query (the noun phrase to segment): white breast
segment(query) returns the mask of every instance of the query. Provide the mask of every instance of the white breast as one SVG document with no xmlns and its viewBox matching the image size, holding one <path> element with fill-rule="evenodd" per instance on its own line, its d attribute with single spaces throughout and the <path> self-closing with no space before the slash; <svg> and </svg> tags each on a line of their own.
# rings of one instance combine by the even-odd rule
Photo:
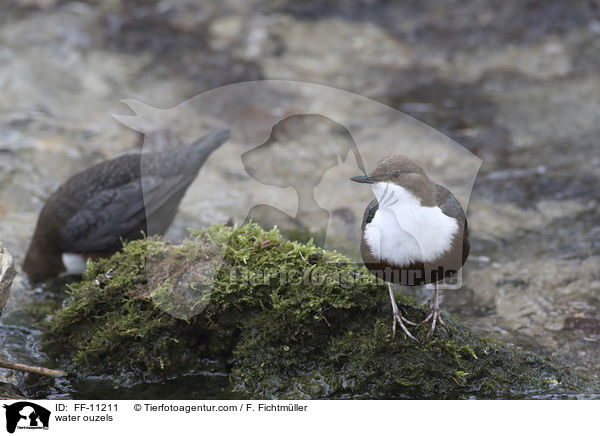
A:
<svg viewBox="0 0 600 436">
<path fill-rule="evenodd" d="M 378 259 L 400 266 L 404 266 L 416 261 L 425 262 L 430 262 L 440 257 L 450 248 L 454 236 L 459 229 L 457 220 L 444 214 L 438 206 L 428 207 L 421 206 L 419 199 L 402 187 L 397 185 L 384 183 L 378 183 L 373 186 L 373 190 L 379 202 L 379 208 L 371 222 L 366 225 L 364 233 L 365 240 L 373 256 Z"/>
</svg>

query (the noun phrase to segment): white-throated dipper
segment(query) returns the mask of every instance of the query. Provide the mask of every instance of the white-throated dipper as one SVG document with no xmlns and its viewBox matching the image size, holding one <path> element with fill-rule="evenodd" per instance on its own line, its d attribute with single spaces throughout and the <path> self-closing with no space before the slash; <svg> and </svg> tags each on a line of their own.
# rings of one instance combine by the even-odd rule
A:
<svg viewBox="0 0 600 436">
<path fill-rule="evenodd" d="M 112 255 L 122 247 L 122 240 L 140 239 L 144 234 L 163 234 L 168 228 L 176 214 L 177 208 L 187 189 L 210 154 L 230 138 L 229 129 L 218 129 L 210 132 L 204 137 L 188 145 L 153 153 L 129 154 L 101 162 L 73 176 L 63 184 L 51 195 L 40 213 L 34 234 L 23 264 L 23 269 L 32 281 L 37 282 L 56 276 L 66 270 L 61 257 L 63 253 L 74 253 L 89 257 Z"/>
<path fill-rule="evenodd" d="M 431 181 L 423 169 L 404 155 L 395 154 L 382 159 L 370 175 L 351 177 L 354 182 L 371 184 L 376 198 L 366 208 L 362 224 L 361 255 L 364 263 L 371 273 L 387 281 L 393 312 L 393 336 L 398 323 L 409 337 L 416 340 L 406 327 L 404 322 L 415 325 L 401 315 L 394 298 L 391 283 L 410 286 L 434 283 L 434 296 L 430 314 L 420 324 L 432 320 L 432 326 L 428 336 L 434 331 L 437 323 L 445 324 L 440 315 L 437 282 L 455 276 L 467 259 L 469 252 L 468 228 L 465 213 L 459 202 L 448 189 Z"/>
</svg>

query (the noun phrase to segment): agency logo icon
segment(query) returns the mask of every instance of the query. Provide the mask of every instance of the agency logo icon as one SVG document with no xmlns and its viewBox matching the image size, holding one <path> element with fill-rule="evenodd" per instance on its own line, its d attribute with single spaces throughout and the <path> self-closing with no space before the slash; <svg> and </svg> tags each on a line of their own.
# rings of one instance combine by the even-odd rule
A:
<svg viewBox="0 0 600 436">
<path fill-rule="evenodd" d="M 6 428 L 9 433 L 14 433 L 16 429 L 48 429 L 51 412 L 43 407 L 31 402 L 21 401 L 8 405 L 4 405 L 6 418 Z"/>
</svg>

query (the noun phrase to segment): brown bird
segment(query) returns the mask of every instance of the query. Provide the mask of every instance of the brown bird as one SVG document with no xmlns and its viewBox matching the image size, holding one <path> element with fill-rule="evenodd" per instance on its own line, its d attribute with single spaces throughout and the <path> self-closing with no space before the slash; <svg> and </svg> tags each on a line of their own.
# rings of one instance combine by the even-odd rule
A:
<svg viewBox="0 0 600 436">
<path fill-rule="evenodd" d="M 40 213 L 34 234 L 24 261 L 23 269 L 32 281 L 39 282 L 58 275 L 66 270 L 62 258 L 62 253 L 75 253 L 88 257 L 107 256 L 122 248 L 122 240 L 140 239 L 144 234 L 162 234 L 167 230 L 175 215 L 179 204 L 187 189 L 210 154 L 229 139 L 229 129 L 214 130 L 204 137 L 188 145 L 160 152 L 125 155 L 99 163 L 73 176 L 58 188 L 50 197 Z"/>
<path fill-rule="evenodd" d="M 363 261 L 371 273 L 387 281 L 393 312 L 393 335 L 398 324 L 409 337 L 416 340 L 404 324 L 417 325 L 402 316 L 394 299 L 391 283 L 409 286 L 415 286 L 434 283 L 434 296 L 430 314 L 420 324 L 432 320 L 432 326 L 428 336 L 434 331 L 437 323 L 445 325 L 440 315 L 437 281 L 454 277 L 465 263 L 469 253 L 468 230 L 466 216 L 459 202 L 448 189 L 431 181 L 423 169 L 405 156 L 396 154 L 382 159 L 370 175 L 351 177 L 354 182 L 371 184 L 376 197 L 365 210 L 362 225 L 361 253 Z"/>
</svg>

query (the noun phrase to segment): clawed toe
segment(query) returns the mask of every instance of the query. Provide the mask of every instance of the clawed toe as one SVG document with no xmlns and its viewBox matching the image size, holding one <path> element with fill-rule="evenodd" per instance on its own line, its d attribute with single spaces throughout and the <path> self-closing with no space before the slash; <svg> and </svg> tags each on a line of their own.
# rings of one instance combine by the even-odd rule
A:
<svg viewBox="0 0 600 436">
<path fill-rule="evenodd" d="M 407 323 L 412 325 L 416 325 L 417 324 L 404 318 L 399 312 L 393 314 L 393 331 L 392 338 L 394 338 L 396 333 L 396 326 L 399 325 L 406 335 L 413 340 L 417 342 L 419 342 L 410 332 L 407 328 L 404 323 Z"/>
<path fill-rule="evenodd" d="M 400 315 L 400 317 L 404 323 L 414 326 L 417 326 L 418 324 L 409 320 L 404 317 L 405 316 Z"/>
<path fill-rule="evenodd" d="M 405 323 L 412 325 L 416 325 L 416 323 L 408 320 L 402 316 L 398 307 L 395 301 L 392 288 L 390 283 L 388 283 L 389 294 L 393 312 L 393 323 L 392 332 L 393 330 L 392 338 L 394 338 L 396 333 L 396 327 L 398 323 L 402 329 L 407 336 L 412 339 L 418 342 L 418 341 L 410 332 L 406 327 Z"/>
<path fill-rule="evenodd" d="M 431 320 L 432 321 L 430 330 L 427 334 L 427 338 L 428 337 L 435 331 L 436 326 L 438 323 L 443 326 L 446 326 L 446 324 L 442 318 L 439 309 L 433 308 L 429 315 L 422 321 L 417 325 L 419 326 Z"/>
</svg>

